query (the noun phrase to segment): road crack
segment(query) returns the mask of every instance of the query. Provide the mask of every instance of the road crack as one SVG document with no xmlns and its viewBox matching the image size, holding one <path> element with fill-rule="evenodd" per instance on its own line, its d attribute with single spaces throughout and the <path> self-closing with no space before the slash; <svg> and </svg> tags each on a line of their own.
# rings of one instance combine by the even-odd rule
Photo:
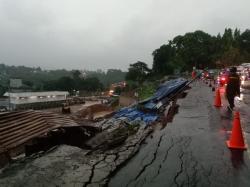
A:
<svg viewBox="0 0 250 187">
<path fill-rule="evenodd" d="M 152 178 L 151 182 L 155 180 L 158 175 L 160 174 L 160 170 L 161 170 L 163 164 L 166 160 L 170 151 L 174 146 L 175 145 L 174 142 L 173 138 L 171 136 L 171 143 L 167 150 L 166 150 L 164 158 L 158 168 L 156 175 L 153 177 Z"/>
<path fill-rule="evenodd" d="M 130 180 L 128 184 L 125 186 L 127 187 L 133 182 L 137 180 L 145 171 L 151 164 L 152 166 L 152 164 L 156 159 L 157 154 L 161 143 L 162 141 L 162 139 L 164 135 L 161 135 L 157 144 L 156 150 L 154 151 L 153 156 L 153 157 L 150 162 L 143 166 L 143 167 L 140 171 L 136 176 L 134 179 Z"/>
<path fill-rule="evenodd" d="M 93 165 L 91 169 L 91 173 L 89 178 L 88 181 L 82 186 L 87 187 L 90 183 L 91 185 L 92 179 L 93 179 L 96 166 L 103 161 L 105 161 L 105 160 L 107 156 L 106 154 L 105 156 L 94 164 Z"/>
<path fill-rule="evenodd" d="M 184 152 L 181 152 L 180 156 L 179 154 L 178 156 L 180 160 L 181 164 L 180 165 L 180 169 L 177 173 L 174 178 L 174 185 L 175 183 L 178 187 L 182 185 L 178 185 L 180 184 L 177 182 L 178 177 L 180 176 L 183 171 L 183 167 L 184 161 L 183 160 Z"/>
</svg>

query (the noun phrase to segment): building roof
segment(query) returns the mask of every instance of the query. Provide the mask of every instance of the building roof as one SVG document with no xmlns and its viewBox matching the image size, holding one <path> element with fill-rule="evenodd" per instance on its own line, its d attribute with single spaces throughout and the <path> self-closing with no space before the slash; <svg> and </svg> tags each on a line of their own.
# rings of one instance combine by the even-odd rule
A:
<svg viewBox="0 0 250 187">
<path fill-rule="evenodd" d="M 80 125 L 69 117 L 61 115 L 55 113 L 38 111 L 29 110 L 27 111 L 11 112 L 1 113 L 0 116 L 0 155 L 3 150 L 7 151 L 17 147 L 27 142 L 33 138 L 45 134 L 51 130 L 61 127 L 67 127 L 78 126 Z"/>
</svg>

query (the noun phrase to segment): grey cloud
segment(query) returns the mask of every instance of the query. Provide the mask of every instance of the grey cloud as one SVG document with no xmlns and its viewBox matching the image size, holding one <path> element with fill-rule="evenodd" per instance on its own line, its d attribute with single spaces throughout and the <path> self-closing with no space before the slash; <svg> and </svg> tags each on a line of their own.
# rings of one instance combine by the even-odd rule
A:
<svg viewBox="0 0 250 187">
<path fill-rule="evenodd" d="M 225 27 L 239 27 L 242 31 L 249 27 L 250 10 L 249 12 L 250 2 L 247 0 L 236 1 L 230 0 L 212 0 L 208 1 L 196 0 L 111 0 L 102 1 L 94 0 L 76 0 L 72 1 L 64 0 L 0 0 L 0 61 L 10 65 L 17 65 L 38 66 L 48 69 L 52 68 L 81 69 L 98 69 L 119 68 L 126 70 L 130 63 L 134 63 L 138 60 L 144 61 L 151 65 L 152 61 L 151 53 L 161 45 L 172 39 L 174 36 L 199 29 L 203 30 L 211 34 L 216 34 L 223 31 Z"/>
</svg>

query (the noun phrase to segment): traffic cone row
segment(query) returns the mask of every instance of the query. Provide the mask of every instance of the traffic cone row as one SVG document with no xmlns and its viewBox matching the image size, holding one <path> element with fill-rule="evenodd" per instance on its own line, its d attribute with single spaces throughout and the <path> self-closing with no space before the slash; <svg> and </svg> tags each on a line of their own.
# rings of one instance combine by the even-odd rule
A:
<svg viewBox="0 0 250 187">
<path fill-rule="evenodd" d="M 227 141 L 226 142 L 228 148 L 233 149 L 239 149 L 243 150 L 247 149 L 247 146 L 245 144 L 243 135 L 241 125 L 240 118 L 240 114 L 237 110 L 234 114 L 234 118 L 233 122 L 232 133 L 230 139 Z M 219 87 L 216 91 L 215 99 L 214 102 L 214 106 L 216 107 L 220 107 L 222 106 L 220 92 Z"/>
<path fill-rule="evenodd" d="M 247 149 L 247 147 L 244 141 L 244 139 L 241 126 L 240 118 L 240 114 L 237 110 L 234 114 L 234 118 L 233 122 L 232 133 L 230 139 L 227 141 L 226 142 L 228 148 L 233 149 L 238 149 L 243 150 Z M 217 87 L 215 96 L 214 105 L 216 107 L 222 107 L 221 97 L 220 93 L 220 89 L 218 88 Z M 209 87 L 212 87 L 212 91 L 215 91 L 215 87 L 211 85 L 211 80 L 209 81 Z M 207 85 L 208 83 L 207 81 L 206 81 L 205 82 Z M 215 81 L 214 84 L 215 86 Z"/>
</svg>

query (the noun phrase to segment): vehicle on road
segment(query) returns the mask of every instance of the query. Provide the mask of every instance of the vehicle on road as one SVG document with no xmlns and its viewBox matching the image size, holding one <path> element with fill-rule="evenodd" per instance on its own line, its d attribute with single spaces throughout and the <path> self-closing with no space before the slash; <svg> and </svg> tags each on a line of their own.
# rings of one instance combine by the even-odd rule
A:
<svg viewBox="0 0 250 187">
<path fill-rule="evenodd" d="M 228 82 L 229 72 L 228 70 L 224 70 L 220 72 L 218 77 L 217 78 L 217 83 L 221 86 L 227 85 Z"/>
<path fill-rule="evenodd" d="M 250 79 L 250 68 L 246 67 L 248 68 L 244 68 L 244 70 L 242 72 L 242 77 L 244 81 Z"/>
</svg>

